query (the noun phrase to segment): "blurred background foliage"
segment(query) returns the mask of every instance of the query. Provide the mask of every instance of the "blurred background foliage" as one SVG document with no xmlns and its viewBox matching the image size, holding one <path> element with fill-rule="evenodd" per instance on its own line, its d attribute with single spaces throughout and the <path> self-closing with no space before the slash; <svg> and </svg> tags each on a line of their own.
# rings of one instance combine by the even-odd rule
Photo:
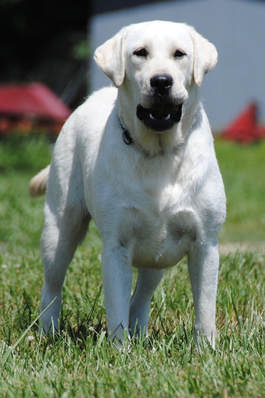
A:
<svg viewBox="0 0 265 398">
<path fill-rule="evenodd" d="M 88 32 L 89 19 L 91 14 L 90 0 L 82 0 L 77 2 L 73 0 L 57 1 L 46 0 L 41 2 L 34 0 L 0 0 L 0 44 L 1 52 L 0 75 L 0 84 L 39 81 L 45 84 L 55 92 L 69 107 L 73 109 L 82 102 L 87 93 L 88 72 L 87 63 L 89 51 Z"/>
</svg>

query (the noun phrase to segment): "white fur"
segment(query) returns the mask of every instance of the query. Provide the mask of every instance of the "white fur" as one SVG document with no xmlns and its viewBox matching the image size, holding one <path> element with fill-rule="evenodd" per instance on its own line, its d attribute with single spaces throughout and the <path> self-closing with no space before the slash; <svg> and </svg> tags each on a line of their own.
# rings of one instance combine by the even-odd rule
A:
<svg viewBox="0 0 265 398">
<path fill-rule="evenodd" d="M 40 196 L 44 194 L 46 190 L 46 186 L 50 168 L 50 166 L 48 166 L 42 170 L 35 176 L 31 179 L 29 186 L 29 190 L 30 196 L 34 197 L 32 198 Z"/>
<path fill-rule="evenodd" d="M 163 274 L 163 269 L 174 265 L 187 254 L 196 314 L 195 335 L 204 334 L 214 347 L 215 341 L 215 316 L 218 269 L 218 233 L 225 219 L 225 193 L 215 154 L 212 135 L 207 117 L 198 99 L 198 90 L 204 74 L 214 66 L 217 60 L 217 53 L 214 46 L 187 25 L 160 21 L 154 21 L 128 26 L 96 50 L 95 60 L 117 87 L 104 88 L 96 92 L 73 113 L 62 129 L 55 147 L 49 175 L 45 208 L 45 223 L 42 239 L 42 250 L 45 269 L 45 282 L 43 287 L 41 309 L 45 308 L 56 295 L 57 301 L 42 315 L 42 325 L 47 334 L 53 326 L 57 330 L 61 299 L 61 291 L 66 270 L 71 260 L 77 245 L 84 236 L 90 219 L 95 221 L 103 241 L 102 267 L 105 302 L 109 335 L 119 340 L 123 339 L 124 331 L 130 330 L 145 334 L 147 330 L 150 299 Z M 173 76 L 174 84 L 171 90 L 176 101 L 184 102 L 181 121 L 169 130 L 159 134 L 147 128 L 136 116 L 136 106 L 140 103 L 147 108 L 151 99 L 150 78 L 157 73 L 167 73 Z M 137 267 L 139 271 L 136 289 L 131 299 L 131 266 Z M 124 143 L 119 118 L 130 134 L 134 142 L 130 146 Z M 148 48 L 149 56 L 143 59 L 132 54 L 139 47 Z M 176 49 L 185 50 L 186 56 L 176 60 L 172 55 Z"/>
</svg>

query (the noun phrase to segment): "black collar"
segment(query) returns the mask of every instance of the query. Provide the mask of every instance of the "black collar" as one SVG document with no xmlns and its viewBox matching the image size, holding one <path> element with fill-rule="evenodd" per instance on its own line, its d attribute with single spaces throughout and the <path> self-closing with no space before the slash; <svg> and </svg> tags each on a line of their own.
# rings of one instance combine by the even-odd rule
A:
<svg viewBox="0 0 265 398">
<path fill-rule="evenodd" d="M 133 144 L 133 140 L 128 131 L 129 130 L 124 129 L 123 132 L 122 136 L 123 140 L 126 145 L 130 145 Z"/>
<path fill-rule="evenodd" d="M 134 142 L 129 132 L 123 125 L 121 121 L 120 120 L 120 125 L 122 129 L 122 136 L 123 140 L 126 145 L 130 145 L 134 143 Z"/>
<path fill-rule="evenodd" d="M 129 146 L 129 145 L 134 144 L 135 148 L 139 150 L 144 156 L 149 158 L 154 156 L 150 156 L 150 154 L 143 148 L 135 142 L 134 141 L 126 127 L 122 124 L 121 120 L 119 118 L 119 123 L 121 127 L 122 131 L 122 138 L 124 143 Z M 160 156 L 162 153 L 161 151 Z"/>
</svg>

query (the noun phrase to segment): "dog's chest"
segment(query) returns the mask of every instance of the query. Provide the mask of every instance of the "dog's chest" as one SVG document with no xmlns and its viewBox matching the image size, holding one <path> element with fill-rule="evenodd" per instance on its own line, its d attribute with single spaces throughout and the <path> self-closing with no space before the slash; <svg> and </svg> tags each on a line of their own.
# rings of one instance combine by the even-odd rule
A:
<svg viewBox="0 0 265 398">
<path fill-rule="evenodd" d="M 196 239 L 197 224 L 194 210 L 186 204 L 185 207 L 178 203 L 178 197 L 180 194 L 176 188 L 171 192 L 162 191 L 162 196 L 157 195 L 145 197 L 141 205 L 133 205 L 126 208 L 126 215 L 124 219 L 122 235 L 122 240 L 124 239 L 131 250 L 132 264 L 137 267 L 167 267 L 175 265 L 187 252 L 192 241 Z"/>
</svg>

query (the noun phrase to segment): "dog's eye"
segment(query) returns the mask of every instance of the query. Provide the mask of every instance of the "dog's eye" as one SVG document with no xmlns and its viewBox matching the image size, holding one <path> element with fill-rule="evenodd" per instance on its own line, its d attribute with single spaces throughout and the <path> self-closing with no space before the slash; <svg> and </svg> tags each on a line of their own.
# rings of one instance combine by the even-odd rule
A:
<svg viewBox="0 0 265 398">
<path fill-rule="evenodd" d="M 180 50 L 176 50 L 174 54 L 175 59 L 176 58 L 180 58 L 186 55 L 185 52 L 184 52 Z"/>
<path fill-rule="evenodd" d="M 139 57 L 147 57 L 148 53 L 146 49 L 145 48 L 141 48 L 136 50 L 132 53 L 135 55 Z"/>
</svg>

